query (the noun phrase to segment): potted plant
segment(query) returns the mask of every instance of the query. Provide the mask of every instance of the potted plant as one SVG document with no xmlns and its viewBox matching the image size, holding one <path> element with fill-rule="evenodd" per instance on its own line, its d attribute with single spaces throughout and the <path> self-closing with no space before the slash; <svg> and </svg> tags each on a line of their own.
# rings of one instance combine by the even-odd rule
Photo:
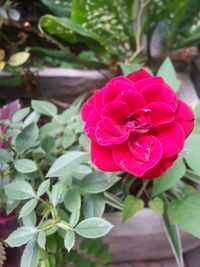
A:
<svg viewBox="0 0 200 267">
<path fill-rule="evenodd" d="M 6 244 L 10 247 L 19 247 L 22 254 L 21 261 L 21 266 L 52 266 L 73 262 L 78 266 L 99 266 L 111 260 L 111 255 L 105 242 L 109 244 L 115 260 L 129 259 L 135 255 L 132 250 L 133 240 L 136 245 L 147 243 L 145 253 L 138 255 L 137 259 L 151 259 L 156 257 L 155 251 L 149 250 L 148 241 L 153 239 L 158 247 L 160 240 L 166 249 L 158 256 L 165 257 L 171 255 L 161 225 L 162 220 L 169 240 L 179 266 L 183 266 L 182 249 L 179 230 L 176 225 L 199 238 L 199 217 L 198 204 L 200 200 L 200 195 L 194 185 L 199 183 L 198 145 L 200 141 L 198 120 L 199 116 L 199 105 L 195 106 L 196 122 L 194 131 L 186 141 L 184 150 L 177 159 L 177 154 L 171 158 L 164 168 L 158 168 L 155 173 L 148 170 L 164 156 L 160 142 L 164 142 L 165 153 L 180 153 L 185 139 L 183 128 L 188 135 L 192 128 L 194 116 L 191 110 L 183 103 L 183 109 L 172 110 L 177 108 L 177 97 L 167 83 L 173 88 L 178 89 L 178 84 L 172 64 L 167 60 L 161 67 L 158 73 L 163 76 L 165 82 L 160 78 L 153 77 L 143 69 L 129 74 L 127 78 L 120 76 L 110 81 L 104 89 L 97 90 L 95 94 L 98 112 L 102 112 L 101 96 L 104 91 L 104 101 L 108 101 L 108 109 L 113 97 L 120 97 L 116 111 L 103 110 L 105 119 L 116 115 L 111 121 L 107 120 L 106 125 L 115 131 L 119 131 L 122 136 L 111 134 L 107 136 L 101 125 L 95 130 L 97 121 L 90 112 L 94 104 L 94 97 L 90 98 L 81 109 L 82 119 L 87 122 L 84 130 L 91 139 L 95 131 L 100 131 L 97 137 L 103 148 L 95 143 L 90 151 L 90 141 L 83 132 L 83 123 L 80 117 L 79 108 L 84 98 L 79 98 L 66 110 L 59 114 L 55 105 L 45 101 L 33 100 L 30 107 L 19 109 L 19 103 L 15 102 L 1 109 L 1 148 L 1 206 L 8 215 L 3 215 L 3 224 L 7 226 L 7 220 L 14 220 L 19 225 L 7 238 L 1 241 L 6 251 Z M 139 86 L 138 91 L 152 84 L 158 89 L 167 88 L 163 98 L 157 94 L 153 96 L 157 99 L 145 109 L 138 107 L 134 114 L 130 116 L 128 120 L 121 120 L 133 131 L 138 132 L 130 138 L 140 136 L 147 139 L 133 142 L 133 152 L 143 163 L 145 158 L 145 164 L 140 167 L 127 154 L 127 150 L 122 147 L 125 139 L 130 137 L 126 132 L 120 131 L 122 124 L 118 124 L 119 120 L 129 109 L 123 101 L 127 101 L 132 105 L 142 105 L 143 101 L 139 93 L 135 91 L 135 86 Z M 144 120 L 149 120 L 148 112 L 154 112 L 154 123 L 167 123 L 167 127 L 159 136 L 159 141 L 154 137 L 144 134 L 150 131 L 131 123 L 137 118 Z M 184 232 L 180 232 L 183 239 L 183 249 L 188 250 L 199 245 L 199 241 Z M 175 133 L 167 137 L 174 139 L 169 142 L 161 137 L 171 126 L 173 120 L 180 125 Z M 123 259 L 119 252 L 124 250 L 124 246 L 118 246 L 118 241 L 122 242 L 131 241 L 131 254 L 126 244 L 127 253 Z M 152 152 L 141 145 L 146 144 L 148 148 L 148 141 L 153 137 L 156 153 L 144 156 Z M 116 161 L 112 159 L 110 142 L 118 142 L 120 138 L 122 145 L 114 143 Z M 127 99 L 121 92 L 124 88 L 131 94 Z M 159 110 L 155 114 L 157 101 L 161 101 Z M 102 241 L 98 238 L 110 232 Z M 82 238 L 81 245 L 77 237 L 77 233 Z M 137 100 L 132 102 L 132 91 Z M 87 250 L 88 256 L 81 252 Z M 134 226 L 136 231 L 129 232 Z M 119 105 L 123 105 L 123 110 L 119 109 Z M 170 79 L 165 75 L 170 73 Z M 76 250 L 72 249 L 76 243 Z M 91 152 L 92 163 L 89 156 Z"/>
</svg>

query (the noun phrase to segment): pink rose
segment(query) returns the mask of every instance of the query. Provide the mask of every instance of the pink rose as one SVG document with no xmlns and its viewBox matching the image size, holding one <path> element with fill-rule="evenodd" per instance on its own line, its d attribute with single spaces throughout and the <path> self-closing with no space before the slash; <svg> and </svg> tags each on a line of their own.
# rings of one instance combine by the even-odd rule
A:
<svg viewBox="0 0 200 267">
<path fill-rule="evenodd" d="M 94 95 L 83 105 L 81 113 L 82 118 L 85 123 L 84 131 L 91 140 L 91 160 L 99 169 L 112 172 L 122 170 L 133 174 L 144 179 L 150 179 L 158 177 L 170 167 L 177 158 L 184 145 L 184 141 L 191 132 L 194 124 L 194 115 L 190 108 L 183 102 L 179 100 L 173 90 L 164 81 L 161 77 L 154 77 L 142 69 L 129 74 L 127 77 L 119 76 L 111 80 L 101 89 L 96 91 Z"/>
</svg>

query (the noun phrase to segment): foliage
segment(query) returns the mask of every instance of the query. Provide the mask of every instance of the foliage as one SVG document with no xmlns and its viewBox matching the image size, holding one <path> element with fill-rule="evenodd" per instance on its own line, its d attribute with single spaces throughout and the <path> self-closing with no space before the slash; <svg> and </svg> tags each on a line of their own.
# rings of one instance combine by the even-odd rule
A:
<svg viewBox="0 0 200 267">
<path fill-rule="evenodd" d="M 1 182 L 0 186 L 2 199 L 1 205 L 6 211 L 8 215 L 14 210 L 20 227 L 11 233 L 5 242 L 11 247 L 26 245 L 21 260 L 21 266 L 36 266 L 40 261 L 42 266 L 53 266 L 59 257 L 65 261 L 75 261 L 74 256 L 75 251 L 70 252 L 74 245 L 77 235 L 88 238 L 98 238 L 108 233 L 112 226 L 109 222 L 102 218 L 105 207 L 105 200 L 103 192 L 113 186 L 119 179 L 116 174 L 97 172 L 89 160 L 88 153 L 87 139 L 82 133 L 82 124 L 79 113 L 79 107 L 83 98 L 79 98 L 66 110 L 60 114 L 54 104 L 44 101 L 32 100 L 31 107 L 19 109 L 10 120 L 1 120 L 2 127 L 6 126 L 7 130 L 1 133 L 0 140 L 4 143 L 0 151 L 0 170 Z M 109 261 L 111 257 L 108 252 L 108 248 L 103 245 L 99 239 L 95 239 L 94 244 L 98 245 L 99 250 L 92 245 L 93 251 L 100 263 Z M 49 251 L 47 246 L 56 246 L 54 238 L 58 240 L 59 252 L 57 248 L 48 248 L 54 252 L 54 256 Z M 67 249 L 69 253 L 67 258 L 63 256 Z M 77 259 L 82 259 L 83 255 L 77 255 Z M 60 250 L 62 250 L 61 256 L 58 255 Z M 49 240 L 54 240 L 53 244 Z"/>
</svg>

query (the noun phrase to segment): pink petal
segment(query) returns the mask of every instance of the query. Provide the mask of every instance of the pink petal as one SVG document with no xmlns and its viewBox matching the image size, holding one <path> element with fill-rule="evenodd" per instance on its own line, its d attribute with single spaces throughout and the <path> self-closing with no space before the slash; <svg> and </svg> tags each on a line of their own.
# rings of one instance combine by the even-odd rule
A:
<svg viewBox="0 0 200 267">
<path fill-rule="evenodd" d="M 153 76 L 145 70 L 143 69 L 139 69 L 141 70 L 135 71 L 127 75 L 126 77 L 131 80 L 131 81 L 135 83 L 136 82 L 143 79 L 148 78 Z"/>
<path fill-rule="evenodd" d="M 149 169 L 155 166 L 162 156 L 162 147 L 158 139 L 152 136 L 142 135 L 132 140 L 131 139 L 127 142 L 118 146 L 113 146 L 113 157 L 117 165 L 122 169 L 137 176 L 142 176 Z"/>
<path fill-rule="evenodd" d="M 151 169 L 146 172 L 141 178 L 145 179 L 146 180 L 153 179 L 158 177 L 162 175 L 167 169 L 171 167 L 176 159 L 177 159 L 178 155 L 171 157 L 170 158 L 162 159 L 158 162 L 158 164 Z"/>
<path fill-rule="evenodd" d="M 176 109 L 178 100 L 175 93 L 168 85 L 164 85 L 158 84 L 154 83 L 156 84 L 150 84 L 144 87 L 140 92 L 143 96 L 147 104 L 149 104 L 153 102 L 163 102 L 170 105 L 175 112 Z"/>
<path fill-rule="evenodd" d="M 115 100 L 105 105 L 104 109 L 103 109 L 101 114 L 102 118 L 104 117 L 108 117 L 112 119 L 117 122 L 121 122 L 122 121 L 129 115 L 130 111 L 130 110 L 129 106 L 125 103 L 121 101 L 117 100 Z"/>
<path fill-rule="evenodd" d="M 131 90 L 136 90 L 133 83 L 129 80 L 126 78 L 122 76 L 118 76 L 107 83 L 107 84 L 103 89 L 103 94 L 102 98 L 103 104 L 109 103 L 110 102 L 116 99 L 116 97 L 120 95 L 122 91 Z"/>
<path fill-rule="evenodd" d="M 150 110 L 152 111 L 151 116 L 151 122 L 153 125 L 155 127 L 159 125 L 169 123 L 173 121 L 174 120 L 174 116 L 175 114 L 172 108 L 167 104 L 163 102 L 155 102 L 146 106 L 145 108 Z"/>
<path fill-rule="evenodd" d="M 194 114 L 192 110 L 191 110 L 187 104 L 180 100 L 179 100 L 178 104 L 178 108 L 177 108 L 175 116 L 175 120 L 183 127 L 185 134 L 185 139 L 190 134 L 193 129 L 194 125 Z"/>
<path fill-rule="evenodd" d="M 112 172 L 120 170 L 120 169 L 115 163 L 113 159 L 112 152 L 112 147 L 103 147 L 101 146 L 97 143 L 92 141 L 91 144 L 91 159 L 94 164 L 95 165 L 100 169 L 104 171 L 107 171 Z"/>
<path fill-rule="evenodd" d="M 83 121 L 86 121 L 88 118 L 90 114 L 94 107 L 94 96 L 90 97 L 83 105 L 81 111 L 81 117 Z"/>
<path fill-rule="evenodd" d="M 116 144 L 120 144 L 124 142 L 128 139 L 130 133 L 125 131 L 121 133 L 124 135 L 116 135 L 109 132 L 105 129 L 104 125 L 102 120 L 98 122 L 95 133 L 96 137 L 96 139 L 99 145 L 104 146 L 108 146 Z"/>
<path fill-rule="evenodd" d="M 98 114 L 99 113 L 102 111 L 102 110 L 104 106 L 102 101 L 103 89 L 99 89 L 101 90 L 96 90 L 94 96 L 95 107 Z"/>
<path fill-rule="evenodd" d="M 182 127 L 178 123 L 174 122 L 166 125 L 162 125 L 152 130 L 152 134 L 156 136 L 160 141 L 163 147 L 163 156 L 164 158 L 168 158 L 178 154 L 183 148 L 185 139 L 185 135 Z"/>
<path fill-rule="evenodd" d="M 88 137 L 94 140 L 96 139 L 95 132 L 96 127 L 98 122 L 99 122 L 100 118 L 100 117 L 97 113 L 94 107 L 93 109 L 90 113 L 87 119 L 84 129 L 85 132 Z"/>
<path fill-rule="evenodd" d="M 135 85 L 136 89 L 139 91 L 144 88 L 144 87 L 153 83 L 154 84 L 161 84 L 161 85 L 165 84 L 164 80 L 160 77 L 156 76 L 158 77 L 152 77 L 143 79 L 136 82 Z"/>
<path fill-rule="evenodd" d="M 145 101 L 143 97 L 143 96 L 136 91 L 130 90 L 126 90 L 128 91 L 124 91 L 115 99 L 122 101 L 128 105 L 130 109 L 130 112 L 132 112 L 138 109 L 140 109 L 144 107 L 145 105 Z"/>
</svg>

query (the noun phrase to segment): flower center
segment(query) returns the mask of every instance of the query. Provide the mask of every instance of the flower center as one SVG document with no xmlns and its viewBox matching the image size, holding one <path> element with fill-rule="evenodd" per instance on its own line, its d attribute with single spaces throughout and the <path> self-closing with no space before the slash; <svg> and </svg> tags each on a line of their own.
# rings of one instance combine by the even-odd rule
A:
<svg viewBox="0 0 200 267">
<path fill-rule="evenodd" d="M 134 112 L 126 118 L 126 129 L 131 132 L 136 134 L 141 133 L 141 134 L 144 133 L 148 132 L 152 127 L 151 118 L 151 110 L 147 109 L 142 109 Z"/>
</svg>

